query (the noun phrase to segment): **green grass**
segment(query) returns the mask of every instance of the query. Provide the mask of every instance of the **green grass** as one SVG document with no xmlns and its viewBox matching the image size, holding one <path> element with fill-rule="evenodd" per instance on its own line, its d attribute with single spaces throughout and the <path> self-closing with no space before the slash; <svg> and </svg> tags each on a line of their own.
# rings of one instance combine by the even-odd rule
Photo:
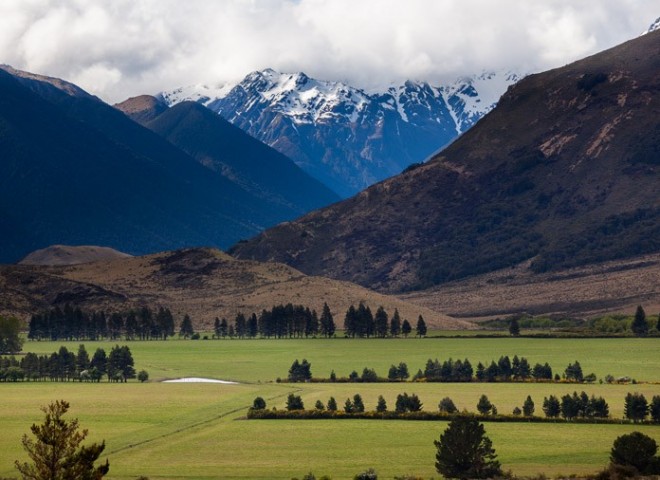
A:
<svg viewBox="0 0 660 480">
<path fill-rule="evenodd" d="M 446 425 L 442 422 L 371 421 L 359 420 L 337 421 L 249 421 L 240 419 L 257 394 L 267 399 L 269 407 L 283 408 L 287 393 L 299 392 L 309 409 L 318 398 L 325 402 L 333 395 L 341 407 L 346 398 L 360 392 L 368 409 L 374 408 L 378 395 L 383 394 L 392 409 L 398 392 L 418 393 L 426 410 L 435 410 L 440 399 L 449 395 L 460 409 L 474 410 L 479 396 L 485 392 L 501 413 L 509 413 L 530 394 L 540 415 L 543 396 L 583 391 L 607 398 L 613 417 L 622 417 L 623 398 L 628 391 L 643 392 L 648 399 L 660 393 L 660 384 L 620 385 L 510 384 L 274 384 L 275 377 L 285 377 L 293 359 L 308 358 L 315 376 L 328 376 L 333 368 L 339 376 L 369 366 L 384 376 L 391 363 L 407 362 L 412 374 L 430 358 L 468 358 L 474 363 L 516 354 L 527 357 L 531 363 L 548 361 L 556 372 L 577 359 L 586 373 L 624 375 L 660 383 L 658 339 L 511 339 L 437 338 L 398 340 L 290 340 L 129 342 L 138 369 L 148 370 L 152 380 L 190 376 L 238 380 L 242 385 L 137 383 L 120 384 L 38 383 L 0 384 L 2 398 L 0 448 L 0 476 L 14 476 L 13 459 L 25 459 L 19 440 L 32 423 L 42 421 L 39 407 L 55 399 L 66 399 L 72 404 L 71 417 L 78 417 L 94 442 L 105 438 L 111 467 L 110 478 L 133 479 L 144 474 L 152 479 L 269 478 L 300 477 L 311 470 L 318 476 L 329 473 L 335 480 L 346 478 L 374 466 L 383 478 L 412 473 L 428 478 L 434 476 L 434 443 Z M 660 426 L 485 423 L 504 467 L 519 475 L 589 473 L 604 467 L 614 438 L 639 428 L 660 442 Z M 27 342 L 24 350 L 48 354 L 63 344 L 75 352 L 79 343 Z M 116 342 L 85 342 L 90 355 L 100 345 L 108 351 Z"/>
</svg>

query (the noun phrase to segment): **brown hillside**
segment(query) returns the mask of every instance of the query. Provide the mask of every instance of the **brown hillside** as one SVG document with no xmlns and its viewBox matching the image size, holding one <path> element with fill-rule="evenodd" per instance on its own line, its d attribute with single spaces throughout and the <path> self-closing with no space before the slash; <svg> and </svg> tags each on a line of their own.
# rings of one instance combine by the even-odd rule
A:
<svg viewBox="0 0 660 480">
<path fill-rule="evenodd" d="M 249 241 L 236 244 L 230 251 L 235 257 L 284 262 L 308 274 L 348 280 L 383 291 L 415 290 L 528 262 L 529 268 L 536 273 L 660 252 L 660 38 L 660 30 L 562 68 L 527 77 L 509 90 L 492 112 L 440 154 L 427 163 L 374 186 L 348 200 L 270 229 Z"/>
<path fill-rule="evenodd" d="M 130 257 L 130 255 L 124 253 L 108 247 L 90 246 L 76 246 L 54 245 L 46 248 L 37 250 L 31 253 L 21 260 L 18 264 L 27 265 L 72 265 L 107 260 Z"/>
<path fill-rule="evenodd" d="M 643 305 L 649 316 L 655 316 L 660 310 L 660 253 L 554 272 L 538 274 L 530 273 L 529 261 L 517 266 L 466 279 L 448 283 L 427 290 L 401 295 L 402 299 L 439 311 L 446 312 L 452 316 L 473 321 L 523 313 L 535 315 L 571 316 L 581 318 L 616 312 L 634 314 L 637 305 Z"/>
<path fill-rule="evenodd" d="M 330 306 L 338 326 L 342 324 L 344 314 L 350 305 L 362 302 L 374 309 L 381 305 L 391 314 L 397 307 L 402 317 L 414 322 L 421 313 L 430 326 L 450 329 L 471 328 L 471 324 L 395 298 L 376 293 L 350 283 L 305 275 L 283 264 L 267 264 L 250 261 L 239 261 L 217 250 L 211 249 L 190 249 L 138 257 L 125 258 L 71 266 L 45 267 L 21 265 L 0 267 L 0 314 L 14 314 L 26 319 L 31 314 L 58 305 L 69 303 L 88 309 L 101 309 L 123 311 L 143 305 L 168 307 L 179 319 L 186 313 L 190 314 L 197 326 L 211 327 L 215 316 L 232 320 L 239 311 L 248 314 L 282 303 L 303 304 L 320 312 L 325 301 Z"/>
</svg>

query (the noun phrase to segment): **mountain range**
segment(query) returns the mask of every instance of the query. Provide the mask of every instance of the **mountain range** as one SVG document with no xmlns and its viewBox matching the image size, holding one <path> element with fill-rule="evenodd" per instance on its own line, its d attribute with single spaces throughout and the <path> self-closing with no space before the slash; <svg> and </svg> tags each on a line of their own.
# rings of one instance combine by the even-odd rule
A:
<svg viewBox="0 0 660 480">
<path fill-rule="evenodd" d="M 240 151 L 252 155 L 247 170 L 262 170 L 271 174 L 259 177 L 262 182 L 259 191 L 245 185 L 252 177 L 250 171 L 234 171 L 233 175 L 224 175 L 174 145 L 161 136 L 131 120 L 128 116 L 74 85 L 59 79 L 37 75 L 3 66 L 0 70 L 0 229 L 0 262 L 15 262 L 33 250 L 55 244 L 110 246 L 133 255 L 189 246 L 208 245 L 226 247 L 239 240 L 256 234 L 264 228 L 337 200 L 336 195 L 280 154 L 212 114 L 213 143 L 223 142 L 228 158 Z M 280 170 L 291 178 L 277 178 Z M 182 105 L 173 115 L 192 106 Z M 290 193 L 292 180 L 298 192 Z"/>
<path fill-rule="evenodd" d="M 506 92 L 497 107 L 453 143 L 424 164 L 414 166 L 402 174 L 372 186 L 352 198 L 278 226 L 231 248 L 236 257 L 285 262 L 306 273 L 349 280 L 385 291 L 420 289 L 441 283 L 528 262 L 528 269 L 537 273 L 660 251 L 660 198 L 657 193 L 660 163 L 660 31 L 654 31 L 570 65 L 524 78 Z"/>
<path fill-rule="evenodd" d="M 314 79 L 303 73 L 282 73 L 267 69 L 253 72 L 236 84 L 222 84 L 214 86 L 194 85 L 160 93 L 157 97 L 170 106 L 185 101 L 194 101 L 204 105 L 238 127 L 292 159 L 308 173 L 342 196 L 349 197 L 376 182 L 399 173 L 413 163 L 422 162 L 468 129 L 494 106 L 509 86 L 519 80 L 520 75 L 514 72 L 489 72 L 460 79 L 448 85 L 433 86 L 428 83 L 410 81 L 378 91 L 366 91 L 341 82 L 333 82 Z"/>
</svg>

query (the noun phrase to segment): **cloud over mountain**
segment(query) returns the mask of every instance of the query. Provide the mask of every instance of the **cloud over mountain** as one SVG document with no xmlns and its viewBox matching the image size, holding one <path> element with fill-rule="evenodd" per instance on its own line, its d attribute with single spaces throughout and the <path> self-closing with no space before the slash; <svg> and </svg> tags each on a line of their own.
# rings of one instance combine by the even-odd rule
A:
<svg viewBox="0 0 660 480">
<path fill-rule="evenodd" d="M 426 2 L 422 1 L 367 0 L 356 3 L 349 0 L 299 0 L 250 2 L 238 1 L 116 0 L 112 2 L 73 0 L 11 0 L 0 2 L 0 63 L 69 79 L 110 102 L 141 93 L 151 93 L 175 86 L 206 81 L 239 80 L 248 72 L 269 66 L 284 71 L 304 71 L 312 76 L 346 81 L 365 88 L 382 87 L 385 83 L 416 79 L 439 82 L 486 69 L 513 68 L 529 71 L 558 66 L 633 37 L 646 27 L 659 14 L 651 3 L 628 0 L 530 2 L 521 0 L 484 1 L 478 0 Z"/>
</svg>

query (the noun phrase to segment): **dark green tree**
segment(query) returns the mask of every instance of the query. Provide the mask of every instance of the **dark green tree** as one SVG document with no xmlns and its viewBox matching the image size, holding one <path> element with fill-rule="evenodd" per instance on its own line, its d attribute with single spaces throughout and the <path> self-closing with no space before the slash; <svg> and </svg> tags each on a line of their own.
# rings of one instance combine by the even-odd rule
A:
<svg viewBox="0 0 660 480">
<path fill-rule="evenodd" d="M 656 423 L 660 423 L 660 396 L 657 395 L 653 397 L 649 407 L 649 411 L 652 421 Z"/>
<path fill-rule="evenodd" d="M 289 370 L 288 375 L 288 381 L 293 382 L 305 382 L 311 380 L 312 376 L 311 369 L 311 365 L 305 358 L 300 362 L 296 359 L 293 363 Z"/>
<path fill-rule="evenodd" d="M 190 316 L 186 314 L 183 319 L 180 325 L 179 335 L 186 339 L 191 337 L 194 333 L 194 330 Z"/>
<path fill-rule="evenodd" d="M 375 330 L 375 335 L 382 338 L 386 337 L 388 333 L 389 321 L 388 315 L 382 306 L 380 306 L 377 311 L 374 318 Z"/>
<path fill-rule="evenodd" d="M 611 462 L 616 465 L 631 466 L 635 468 L 640 473 L 646 473 L 647 469 L 652 463 L 657 452 L 658 448 L 656 441 L 653 438 L 636 431 L 629 434 L 622 435 L 615 439 L 611 452 L 610 457 Z"/>
<path fill-rule="evenodd" d="M 121 346 L 116 345 L 111 351 L 108 357 L 107 367 L 109 380 L 116 380 L 125 382 L 129 379 L 136 378 L 136 373 L 134 367 L 134 360 L 128 346 Z"/>
<path fill-rule="evenodd" d="M 322 313 L 320 319 L 320 330 L 322 335 L 329 338 L 333 337 L 335 333 L 336 327 L 333 316 L 327 303 L 324 303 Z"/>
<path fill-rule="evenodd" d="M 388 373 L 388 380 L 393 381 L 395 381 L 399 379 L 398 370 L 397 366 L 393 365 L 390 366 Z"/>
<path fill-rule="evenodd" d="M 523 405 L 523 409 L 522 409 L 524 416 L 529 417 L 533 416 L 535 409 L 535 405 L 533 401 L 529 395 L 528 395 Z"/>
<path fill-rule="evenodd" d="M 550 418 L 555 418 L 559 416 L 561 412 L 561 404 L 558 398 L 551 394 L 549 398 L 544 398 L 543 406 L 542 408 L 546 416 Z"/>
<path fill-rule="evenodd" d="M 375 370 L 365 367 L 363 370 L 361 377 L 361 381 L 366 383 L 373 382 L 377 382 L 378 380 L 378 376 Z"/>
<path fill-rule="evenodd" d="M 448 397 L 444 397 L 439 403 L 438 407 L 440 412 L 442 412 L 450 414 L 456 413 L 459 411 L 458 410 L 454 403 L 452 399 Z"/>
<path fill-rule="evenodd" d="M 419 315 L 416 327 L 416 335 L 420 337 L 420 338 L 426 336 L 427 332 L 427 327 L 425 321 L 422 316 L 423 315 Z"/>
<path fill-rule="evenodd" d="M 407 338 L 410 333 L 412 332 L 412 328 L 408 320 L 404 319 L 402 323 L 401 332 L 404 336 L 405 337 Z"/>
<path fill-rule="evenodd" d="M 473 479 L 480 479 L 491 478 L 501 475 L 501 467 L 490 439 L 486 436 L 484 427 L 473 417 L 457 417 L 450 422 L 446 430 L 441 434 L 440 439 L 433 442 L 437 449 L 435 466 L 437 471 L 446 478 Z"/>
<path fill-rule="evenodd" d="M 581 382 L 584 380 L 583 372 L 580 363 L 576 360 L 574 364 L 569 364 L 566 369 L 564 374 L 566 379 L 570 381 Z"/>
<path fill-rule="evenodd" d="M 488 415 L 492 410 L 493 406 L 486 395 L 482 394 L 477 404 L 477 409 L 481 415 Z"/>
<path fill-rule="evenodd" d="M 397 337 L 400 335 L 401 331 L 401 319 L 397 308 L 396 310 L 396 307 L 393 315 L 390 321 L 390 333 L 392 337 Z"/>
<path fill-rule="evenodd" d="M 642 306 L 638 304 L 636 311 L 631 327 L 632 332 L 637 336 L 646 336 L 649 330 L 645 312 Z"/>
<path fill-rule="evenodd" d="M 147 371 L 145 370 L 141 370 L 137 375 L 137 379 L 142 383 L 146 382 L 149 378 L 149 375 Z"/>
<path fill-rule="evenodd" d="M 381 394 L 378 398 L 376 409 L 377 412 L 382 413 L 387 411 L 387 405 L 385 400 L 383 396 Z"/>
<path fill-rule="evenodd" d="M 297 410 L 304 410 L 304 404 L 302 399 L 299 395 L 289 394 L 287 398 L 286 404 L 286 408 L 288 411 Z"/>
<path fill-rule="evenodd" d="M 334 397 L 330 397 L 327 404 L 327 410 L 332 412 L 337 411 L 338 407 L 336 401 Z"/>
<path fill-rule="evenodd" d="M 624 413 L 625 417 L 635 422 L 644 420 L 648 414 L 649 410 L 648 402 L 642 393 L 628 393 L 625 398 L 624 407 Z"/>
<path fill-rule="evenodd" d="M 354 407 L 352 402 L 350 398 L 347 398 L 344 405 L 344 412 L 349 414 L 354 412 Z"/>
<path fill-rule="evenodd" d="M 408 368 L 406 363 L 402 362 L 400 362 L 397 368 L 397 376 L 401 381 L 405 381 L 409 377 L 409 373 Z"/>
<path fill-rule="evenodd" d="M 6 317 L 0 316 L 0 354 L 15 354 L 21 351 L 23 344 L 23 340 L 20 336 L 20 332 L 21 324 L 20 320 L 14 317 Z"/>
<path fill-rule="evenodd" d="M 78 350 L 76 357 L 76 367 L 78 374 L 90 368 L 90 360 L 89 355 L 85 348 L 84 344 L 80 344 Z"/>
<path fill-rule="evenodd" d="M 509 325 L 509 332 L 511 336 L 519 336 L 520 334 L 520 327 L 517 319 L 515 317 L 510 320 Z"/>
<path fill-rule="evenodd" d="M 15 465 L 24 480 L 97 480 L 102 478 L 109 472 L 109 464 L 106 459 L 105 464 L 98 466 L 94 465 L 102 453 L 105 447 L 105 443 L 98 444 L 94 443 L 88 446 L 80 445 L 88 435 L 88 430 L 79 431 L 79 424 L 77 418 L 69 421 L 62 418 L 67 412 L 70 406 L 68 402 L 61 400 L 52 403 L 41 409 L 45 414 L 44 424 L 39 425 L 33 424 L 31 430 L 34 440 L 25 435 L 22 439 L 22 444 L 30 459 L 31 463 L 15 461 Z"/>
<path fill-rule="evenodd" d="M 266 407 L 266 401 L 261 397 L 259 396 L 254 399 L 252 408 L 255 410 L 264 410 Z"/>
<path fill-rule="evenodd" d="M 325 407 L 322 401 L 321 400 L 317 400 L 315 404 L 315 409 L 319 411 L 321 411 L 325 410 Z"/>
<path fill-rule="evenodd" d="M 355 394 L 353 398 L 353 411 L 357 413 L 361 413 L 364 412 L 365 408 L 362 398 L 360 394 Z"/>
</svg>

